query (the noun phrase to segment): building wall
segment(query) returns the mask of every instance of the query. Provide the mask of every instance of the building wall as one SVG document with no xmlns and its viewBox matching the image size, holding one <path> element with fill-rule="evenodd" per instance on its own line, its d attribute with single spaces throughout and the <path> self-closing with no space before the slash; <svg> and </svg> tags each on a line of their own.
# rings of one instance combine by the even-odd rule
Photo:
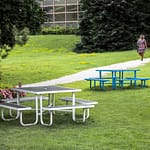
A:
<svg viewBox="0 0 150 150">
<path fill-rule="evenodd" d="M 47 19 L 47 20 L 44 24 L 44 26 L 57 26 L 74 27 L 78 27 L 79 19 L 79 15 L 80 11 L 79 7 L 80 5 L 79 0 L 45 0 L 41 2 L 41 6 L 46 13 Z"/>
</svg>

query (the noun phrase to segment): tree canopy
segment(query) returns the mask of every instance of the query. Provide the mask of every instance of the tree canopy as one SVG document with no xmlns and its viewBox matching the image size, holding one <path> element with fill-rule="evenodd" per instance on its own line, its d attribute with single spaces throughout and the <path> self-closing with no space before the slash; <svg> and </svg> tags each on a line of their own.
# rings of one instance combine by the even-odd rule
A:
<svg viewBox="0 0 150 150">
<path fill-rule="evenodd" d="M 144 1 L 136 0 L 131 1 L 129 0 L 81 0 L 82 5 L 81 9 L 84 11 L 81 17 L 81 20 L 79 29 L 81 37 L 81 42 L 76 45 L 75 51 L 78 52 L 90 52 L 88 53 L 95 52 L 112 51 L 125 50 L 129 50 L 135 47 L 135 41 L 137 37 L 137 35 L 142 33 L 145 34 L 150 34 L 150 22 L 149 24 L 150 11 L 149 6 L 150 8 L 150 0 L 142 0 Z"/>
<path fill-rule="evenodd" d="M 34 34 L 41 29 L 41 24 L 43 24 L 44 20 L 44 13 L 39 5 L 38 0 L 1 0 L 0 3 L 0 47 L 1 49 L 7 46 L 11 48 L 16 44 L 15 30 L 17 29 L 18 32 L 24 29 L 24 28 L 28 28 L 30 31 L 30 33 Z"/>
</svg>

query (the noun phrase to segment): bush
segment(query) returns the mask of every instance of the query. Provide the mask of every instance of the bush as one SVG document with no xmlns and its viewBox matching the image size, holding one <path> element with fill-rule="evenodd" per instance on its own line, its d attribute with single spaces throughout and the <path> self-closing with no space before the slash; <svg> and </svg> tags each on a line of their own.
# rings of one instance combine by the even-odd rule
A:
<svg viewBox="0 0 150 150">
<path fill-rule="evenodd" d="M 0 48 L 0 57 L 3 58 L 7 57 L 8 53 L 11 49 L 12 48 L 7 45 L 4 45 L 4 46 Z"/>
<path fill-rule="evenodd" d="M 77 28 L 67 27 L 55 26 L 57 27 L 43 27 L 41 33 L 45 35 L 48 34 L 77 34 L 78 33 L 78 29 Z"/>
<path fill-rule="evenodd" d="M 0 92 L 0 101 L 3 99 L 10 99 L 17 98 L 17 93 L 8 88 L 4 89 L 1 89 Z M 26 96 L 26 93 L 22 92 L 20 93 L 20 97 L 22 97 Z"/>
<path fill-rule="evenodd" d="M 7 87 L 3 89 L 0 89 L 0 101 L 3 99 L 10 99 L 17 98 L 17 92 L 14 91 Z M 20 97 L 22 97 L 26 96 L 26 93 L 22 92 L 20 92 Z M 21 83 L 20 82 L 18 86 L 21 87 Z"/>
</svg>

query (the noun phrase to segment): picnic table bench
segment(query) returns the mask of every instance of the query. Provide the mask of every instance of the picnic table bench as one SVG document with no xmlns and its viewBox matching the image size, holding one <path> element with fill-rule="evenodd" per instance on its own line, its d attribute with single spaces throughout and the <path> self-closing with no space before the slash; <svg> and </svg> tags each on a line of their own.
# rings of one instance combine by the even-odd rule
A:
<svg viewBox="0 0 150 150">
<path fill-rule="evenodd" d="M 87 108 L 88 109 L 94 107 L 94 105 L 89 105 L 81 104 L 79 105 L 72 105 L 58 106 L 50 106 L 42 107 L 42 110 L 45 111 L 49 111 L 50 117 L 49 123 L 44 123 L 43 118 L 43 114 L 42 112 L 41 119 L 41 124 L 48 126 L 51 126 L 53 122 L 53 111 L 67 110 L 76 109 L 82 108 L 83 110 L 83 121 L 84 123 L 87 118 L 86 113 Z"/>
<path fill-rule="evenodd" d="M 125 78 L 125 81 L 129 80 L 130 82 L 130 86 L 132 86 L 133 85 L 133 81 L 134 81 L 134 87 L 136 87 L 136 81 L 141 81 L 141 87 L 146 87 L 146 81 L 149 80 L 150 80 L 150 78 L 144 77 L 143 77 L 129 78 L 131 77 L 127 78 Z M 123 85 L 123 80 L 122 83 Z"/>
<path fill-rule="evenodd" d="M 20 97 L 20 102 L 33 101 L 37 98 L 33 96 L 34 97 Z M 14 98 L 10 99 L 2 99 L 2 101 L 5 101 L 9 103 L 16 103 L 17 102 L 17 98 Z M 48 97 L 43 96 L 43 100 L 48 100 Z"/>
<path fill-rule="evenodd" d="M 1 114 L 2 119 L 7 121 L 14 120 L 19 118 L 19 114 L 20 116 L 20 121 L 21 125 L 25 126 L 34 125 L 36 124 L 38 119 L 38 115 L 36 115 L 36 121 L 34 123 L 28 124 L 24 124 L 22 120 L 22 111 L 29 110 L 31 110 L 30 107 L 25 106 L 21 104 L 17 104 L 17 98 L 14 98 L 10 99 L 2 99 L 2 102 L 0 102 L 0 108 L 4 108 L 9 109 L 9 112 L 10 118 L 7 118 L 7 120 L 4 116 L 4 112 L 2 109 Z M 20 97 L 19 100 L 20 103 L 31 101 L 35 101 L 36 97 L 34 96 L 30 97 Z M 12 109 L 13 110 L 19 111 L 15 117 L 12 113 Z M 43 96 L 43 100 L 48 100 L 48 105 L 49 103 L 49 98 L 45 96 Z M 32 109 L 33 111 L 33 108 Z"/>
<path fill-rule="evenodd" d="M 98 102 L 90 100 L 86 100 L 77 98 L 75 98 L 75 102 L 81 104 L 95 105 L 99 103 Z M 68 102 L 72 102 L 72 97 L 62 97 L 58 99 Z"/>
<path fill-rule="evenodd" d="M 20 121 L 21 125 L 26 126 L 33 125 L 36 123 L 34 122 L 35 123 L 25 124 L 23 121 L 23 116 L 22 112 L 28 110 L 32 110 L 32 107 L 21 105 L 20 104 L 18 105 L 19 104 L 5 102 L 1 101 L 3 102 L 0 102 L 1 114 L 2 119 L 6 121 L 14 120 L 20 118 Z M 15 117 L 11 117 L 6 119 L 4 115 L 4 109 L 15 110 L 17 111 L 17 115 Z"/>
<path fill-rule="evenodd" d="M 75 98 L 75 102 L 79 104 L 90 105 L 95 105 L 99 103 L 97 101 L 87 100 L 83 99 Z M 63 97 L 58 99 L 66 102 L 66 105 L 68 105 L 68 102 L 72 102 L 72 97 Z M 87 109 L 86 119 L 87 118 L 89 117 L 89 109 Z"/>
<path fill-rule="evenodd" d="M 92 87 L 92 81 L 94 81 L 94 87 L 96 87 L 96 81 L 100 82 L 99 83 L 100 88 L 103 90 L 104 90 L 104 85 L 107 81 L 108 82 L 110 81 L 107 79 L 98 78 L 94 77 L 90 77 L 88 78 L 83 79 L 89 81 L 90 81 L 90 90 Z"/>
</svg>

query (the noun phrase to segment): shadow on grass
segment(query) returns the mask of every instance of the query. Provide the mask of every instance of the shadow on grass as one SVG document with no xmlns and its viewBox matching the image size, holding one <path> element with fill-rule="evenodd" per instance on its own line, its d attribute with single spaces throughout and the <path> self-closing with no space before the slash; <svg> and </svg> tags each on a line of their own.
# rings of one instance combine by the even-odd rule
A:
<svg viewBox="0 0 150 150">
<path fill-rule="evenodd" d="M 143 87 L 140 86 L 142 85 L 137 85 L 136 87 L 132 86 L 116 87 L 116 89 L 112 89 L 112 86 L 105 86 L 105 89 L 101 90 L 103 89 L 99 89 L 101 88 L 98 86 L 90 88 L 86 88 L 85 91 L 95 91 L 102 92 L 111 91 L 124 90 L 138 90 L 146 88 L 149 88 L 149 86 Z"/>
<path fill-rule="evenodd" d="M 80 124 L 80 127 L 84 126 L 83 127 L 87 126 L 90 121 L 92 121 L 91 119 L 92 117 L 87 119 L 84 123 L 82 120 L 83 117 L 82 112 L 83 114 L 82 110 L 77 110 L 76 113 L 76 121 L 73 121 L 72 118 L 72 113 L 70 112 L 63 112 L 57 111 L 53 116 L 53 122 L 52 126 L 45 126 L 40 123 L 40 117 L 38 123 L 36 125 L 24 127 L 20 124 L 20 120 L 18 119 L 9 121 L 5 121 L 0 118 L 0 122 L 1 130 L 3 127 L 8 129 L 11 128 L 18 128 L 23 127 L 21 128 L 38 127 L 55 128 L 73 128 L 71 127 L 78 128 Z M 35 113 L 33 112 L 25 112 L 23 116 L 23 121 L 26 123 L 30 123 L 34 122 L 35 117 Z M 43 117 L 45 123 L 49 123 L 49 114 L 48 112 L 44 112 Z M 9 114 L 7 112 L 5 116 L 7 118 L 9 118 Z"/>
</svg>

